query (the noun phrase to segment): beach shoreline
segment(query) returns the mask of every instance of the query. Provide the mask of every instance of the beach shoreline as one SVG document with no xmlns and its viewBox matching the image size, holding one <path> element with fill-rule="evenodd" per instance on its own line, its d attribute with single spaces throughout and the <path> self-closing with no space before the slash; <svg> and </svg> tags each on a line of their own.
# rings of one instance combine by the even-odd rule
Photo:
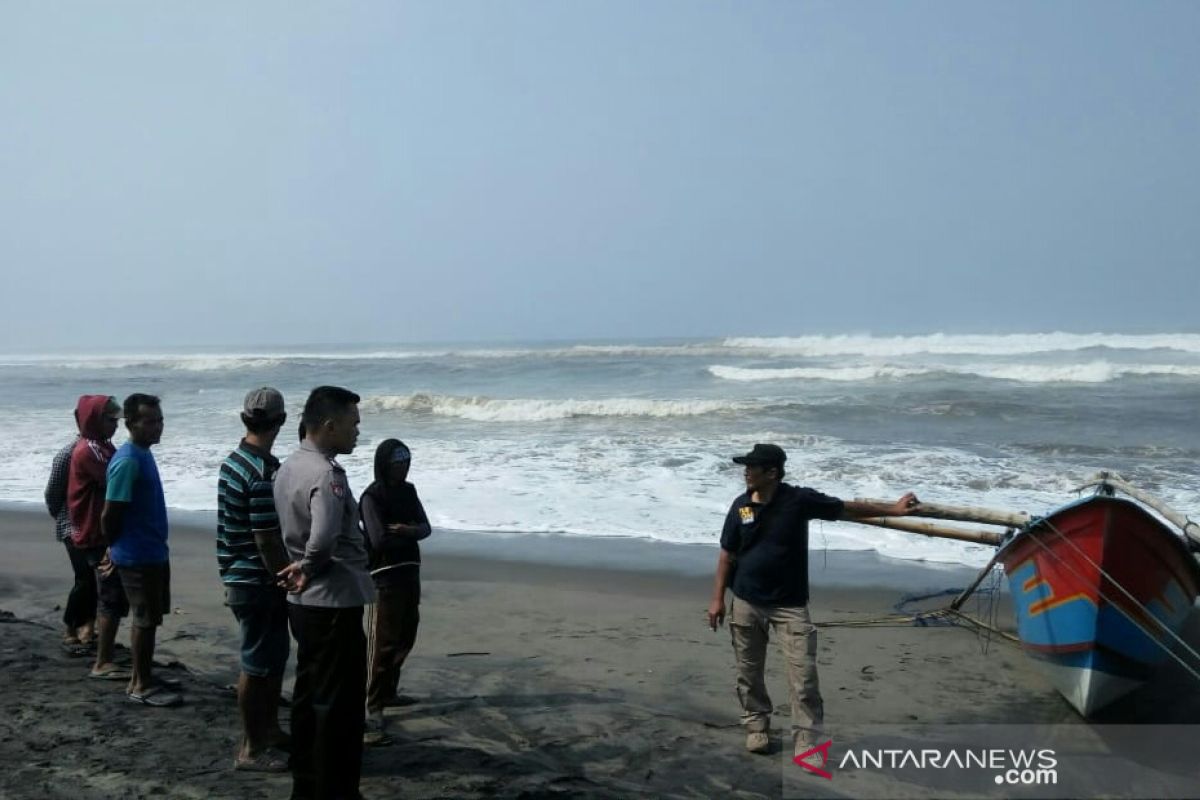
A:
<svg viewBox="0 0 1200 800">
<path fill-rule="evenodd" d="M 572 564 L 520 559 L 528 551 L 552 555 L 557 542 L 516 537 L 493 541 L 494 550 L 465 552 L 477 543 L 437 530 L 424 548 L 422 628 L 401 687 L 422 700 L 416 707 L 388 710 L 396 744 L 366 751 L 362 792 L 367 797 L 533 797 L 720 796 L 775 798 L 783 795 L 786 759 L 748 755 L 742 748 L 729 633 L 709 631 L 703 618 L 711 589 L 711 573 L 700 569 L 705 548 L 664 562 L 640 554 L 640 568 L 621 568 L 648 543 L 594 542 Z M 147 709 L 126 702 L 119 686 L 85 679 L 85 660 L 70 658 L 58 648 L 58 613 L 71 577 L 63 547 L 53 541 L 50 518 L 8 510 L 0 515 L 0 608 L 16 617 L 0 627 L 0 668 L 6 677 L 0 696 L 0 759 L 17 766 L 0 776 L 0 795 L 7 797 L 201 797 L 260 798 L 288 796 L 289 778 L 230 771 L 238 729 L 235 700 L 226 687 L 236 679 L 236 625 L 223 603 L 210 530 L 176 523 L 172 530 L 172 613 L 161 628 L 158 660 L 185 679 L 187 706 L 173 710 Z M 1079 720 L 1014 645 L 967 628 L 862 624 L 892 615 L 896 604 L 910 594 L 961 587 L 970 570 L 923 569 L 913 564 L 884 564 L 858 553 L 812 553 L 813 617 L 820 624 L 852 622 L 852 627 L 822 627 L 818 659 L 830 735 L 880 724 L 1079 724 Z M 788 728 L 784 667 L 773 645 L 767 660 L 768 684 L 776 705 L 775 730 Z M 944 596 L 926 601 L 925 607 L 947 604 Z M 1011 616 L 999 608 L 1001 625 L 1010 626 Z"/>
</svg>

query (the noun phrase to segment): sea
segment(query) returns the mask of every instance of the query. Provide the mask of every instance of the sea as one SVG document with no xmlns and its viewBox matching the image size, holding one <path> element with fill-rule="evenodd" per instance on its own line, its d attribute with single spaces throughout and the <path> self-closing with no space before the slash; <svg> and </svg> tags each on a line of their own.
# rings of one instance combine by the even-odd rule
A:
<svg viewBox="0 0 1200 800">
<path fill-rule="evenodd" d="M 823 335 L 634 341 L 188 349 L 0 354 L 0 411 L 8 422 L 0 444 L 0 503 L 38 506 L 54 453 L 73 435 L 72 410 L 80 393 L 160 395 L 167 424 L 156 451 L 169 507 L 192 512 L 215 509 L 218 465 L 242 435 L 238 413 L 247 390 L 268 384 L 284 392 L 291 418 L 275 449 L 283 458 L 296 446 L 295 425 L 308 390 L 320 384 L 341 385 L 361 394 L 361 435 L 356 452 L 340 457 L 357 492 L 371 481 L 373 449 L 386 437 L 402 438 L 415 454 L 410 479 L 416 484 L 435 528 L 499 537 L 539 533 L 567 542 L 606 536 L 715 546 L 728 505 L 743 489 L 741 469 L 730 460 L 759 442 L 776 442 L 788 451 L 787 481 L 845 498 L 895 499 L 909 489 L 926 501 L 1043 513 L 1075 498 L 1077 487 L 1099 470 L 1113 470 L 1185 513 L 1200 513 L 1200 333 L 1125 334 L 1044 332 L 995 335 Z M 888 558 L 981 566 L 992 553 L 988 547 L 842 523 L 813 523 L 811 548 L 869 550 Z"/>
</svg>

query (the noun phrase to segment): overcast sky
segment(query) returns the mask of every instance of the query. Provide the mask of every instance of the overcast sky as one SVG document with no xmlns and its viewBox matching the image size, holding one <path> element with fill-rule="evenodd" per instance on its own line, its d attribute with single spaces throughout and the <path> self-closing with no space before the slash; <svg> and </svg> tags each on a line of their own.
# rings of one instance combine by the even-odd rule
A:
<svg viewBox="0 0 1200 800">
<path fill-rule="evenodd" d="M 10 350 L 119 346 L 669 337 L 827 333 L 1197 330 L 1200 246 L 1200 2 L 1177 2 L 607 2 L 49 3 L 0 1 L 0 347 Z"/>
</svg>

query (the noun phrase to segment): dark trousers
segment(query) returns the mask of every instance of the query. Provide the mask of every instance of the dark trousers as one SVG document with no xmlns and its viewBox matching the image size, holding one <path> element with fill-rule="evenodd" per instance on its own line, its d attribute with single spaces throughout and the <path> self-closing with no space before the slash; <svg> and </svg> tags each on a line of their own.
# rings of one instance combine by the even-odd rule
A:
<svg viewBox="0 0 1200 800">
<path fill-rule="evenodd" d="M 420 584 L 418 576 L 393 586 L 378 587 L 377 600 L 372 609 L 368 650 L 370 670 L 367 692 L 367 710 L 373 712 L 382 710 L 396 695 L 402 666 L 413 648 L 419 624 Z"/>
<path fill-rule="evenodd" d="M 289 603 L 289 619 L 297 647 L 296 679 L 293 696 L 291 725 L 292 747 L 290 765 L 293 776 L 293 799 L 298 800 L 350 800 L 358 797 L 363 745 L 366 666 L 366 643 L 362 625 L 363 607 L 341 608 L 307 607 Z"/>
<path fill-rule="evenodd" d="M 88 561 L 86 552 L 73 546 L 69 540 L 64 543 L 74 574 L 74 583 L 68 595 L 63 617 L 64 625 L 73 631 L 95 619 L 97 607 L 97 591 L 95 575 Z"/>
</svg>

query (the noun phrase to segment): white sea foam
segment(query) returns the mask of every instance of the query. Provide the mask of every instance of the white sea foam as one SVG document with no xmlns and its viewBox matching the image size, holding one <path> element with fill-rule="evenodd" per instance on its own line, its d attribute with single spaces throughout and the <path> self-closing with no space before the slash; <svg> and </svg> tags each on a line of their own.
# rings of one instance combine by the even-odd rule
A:
<svg viewBox="0 0 1200 800">
<path fill-rule="evenodd" d="M 671 542 L 715 544 L 728 503 L 741 491 L 740 469 L 728 459 L 754 441 L 777 441 L 789 451 L 789 479 L 843 497 L 894 498 L 910 488 L 928 501 L 986 506 L 1043 513 L 1075 497 L 1072 490 L 1095 466 L 1077 466 L 1052 454 L 1000 453 L 985 456 L 962 449 L 894 443 L 864 444 L 764 430 L 723 437 L 677 432 L 649 435 L 623 433 L 528 436 L 500 428 L 497 435 L 470 436 L 448 424 L 440 433 L 404 435 L 414 454 L 413 477 L 435 527 L 498 532 L 535 532 L 583 536 L 632 536 Z M 221 422 L 214 431 L 210 412 L 174 413 L 164 442 L 154 449 L 171 508 L 209 510 L 215 507 L 217 468 L 240 432 L 236 419 Z M 39 502 L 49 463 L 65 440 L 62 412 L 38 412 L 23 417 L 21 431 L 0 440 L 0 499 Z M 991 553 L 987 548 L 837 523 L 813 523 L 812 548 L 873 550 L 895 558 L 982 564 Z M 1194 475 L 1179 473 L 1171 461 L 1148 460 L 1131 478 L 1185 511 L 1193 511 L 1200 484 Z M 363 425 L 376 438 L 362 441 L 358 450 L 341 459 L 357 492 L 371 480 L 373 448 L 389 427 L 368 416 Z M 285 458 L 294 445 L 280 443 L 276 453 Z"/>
<path fill-rule="evenodd" d="M 1200 377 L 1200 365 L 1172 365 L 1168 364 L 1146 365 L 1115 364 L 1104 361 L 1093 361 L 1086 363 L 1060 366 L 1009 364 L 971 368 L 969 373 L 991 378 L 1036 383 L 1063 382 L 1092 383 L 1102 383 L 1129 376 L 1155 376 Z"/>
<path fill-rule="evenodd" d="M 887 366 L 813 367 L 777 368 L 745 368 L 730 366 L 714 365 L 708 367 L 709 373 L 724 380 L 747 382 L 769 380 L 793 380 L 802 379 L 855 382 L 884 378 L 900 378 L 929 373 L 928 369 Z"/>
<path fill-rule="evenodd" d="M 69 438 L 71 404 L 96 378 L 53 368 L 111 366 L 112 390 L 161 389 L 167 403 L 167 434 L 156 450 L 169 506 L 176 509 L 212 510 L 219 462 L 243 433 L 237 415 L 245 389 L 259 381 L 252 370 L 273 366 L 272 380 L 294 403 L 319 379 L 359 390 L 364 401 L 363 440 L 356 452 L 341 459 L 357 492 L 371 480 L 373 445 L 387 436 L 399 435 L 415 450 L 414 477 L 436 527 L 570 536 L 631 536 L 667 541 L 715 544 L 728 503 L 743 488 L 739 468 L 728 459 L 757 441 L 776 441 L 789 451 L 789 479 L 844 497 L 895 497 L 909 488 L 930 501 L 1044 512 L 1074 497 L 1075 482 L 1102 467 L 1127 472 L 1130 479 L 1187 512 L 1199 511 L 1200 473 L 1193 457 L 1199 446 L 1186 416 L 1193 385 L 1181 381 L 1148 394 L 1122 376 L 1175 376 L 1192 381 L 1200 373 L 1200 356 L 1175 350 L 1146 351 L 1145 336 L 1132 351 L 1062 352 L 1026 358 L 1020 352 L 957 355 L 964 337 L 939 337 L 946 355 L 926 351 L 891 356 L 871 350 L 880 340 L 867 336 L 858 348 L 872 351 L 810 359 L 797 351 L 707 342 L 698 345 L 456 349 L 363 346 L 319 353 L 277 348 L 269 352 L 0 357 L 0 408 L 14 421 L 0 442 L 0 501 L 39 502 L 54 451 Z M 1029 384 L 1010 394 L 1002 384 L 973 395 L 978 379 L 956 381 L 954 394 L 931 396 L 917 388 L 896 401 L 928 416 L 906 415 L 896 427 L 876 419 L 861 428 L 809 412 L 803 403 L 869 401 L 879 387 L 930 372 Z M 899 558 L 982 563 L 987 549 L 839 523 L 813 524 L 812 547 L 872 550 Z M 1027 419 L 1021 409 L 1038 409 L 1041 397 L 1068 394 L 1082 423 L 1057 425 L 1057 406 Z M 826 380 L 833 391 L 813 392 L 811 400 L 795 400 L 796 386 L 742 383 L 742 381 Z M 1113 380 L 1103 393 L 1083 389 L 1040 393 L 1036 385 L 1072 380 L 1082 387 Z M 398 366 L 409 359 L 450 359 L 451 370 L 406 370 Z M 275 449 L 283 457 L 294 447 L 294 426 Z M 1018 339 L 991 336 L 992 350 L 1022 344 Z M 836 431 L 877 441 L 843 441 L 826 434 Z M 815 337 L 829 351 L 846 337 Z M 661 359 L 702 356 L 695 362 L 665 364 Z M 1083 424 L 1103 407 L 1103 424 Z M 923 343 L 913 337 L 898 340 L 910 350 Z M 1006 398 L 997 417 L 995 387 Z M 1121 414 L 1120 430 L 1108 426 L 1112 414 Z"/>
<path fill-rule="evenodd" d="M 1179 377 L 1200 377 L 1200 365 L 1157 364 L 1153 365 L 1118 364 L 1100 360 L 1074 364 L 1035 364 L 1007 363 L 967 365 L 937 364 L 919 368 L 888 365 L 872 365 L 840 367 L 748 368 L 720 365 L 708 366 L 708 372 L 717 378 L 740 382 L 788 380 L 866 381 L 884 378 L 902 378 L 941 373 L 975 376 L 985 378 L 1030 383 L 1102 383 L 1130 376 Z"/>
<path fill-rule="evenodd" d="M 685 417 L 741 410 L 751 407 L 747 402 L 715 400 L 672 400 L 633 398 L 613 398 L 597 400 L 571 399 L 509 399 L 478 396 L 455 396 L 418 393 L 409 395 L 368 396 L 361 405 L 365 411 L 393 411 L 430 414 L 486 422 L 532 422 L 583 417 Z"/>
<path fill-rule="evenodd" d="M 209 371 L 264 368 L 299 362 L 399 361 L 440 359 L 481 360 L 525 359 L 587 359 L 605 357 L 628 357 L 715 356 L 728 353 L 729 349 L 719 344 L 642 345 L 618 344 L 614 345 L 579 345 L 567 347 L 519 347 L 361 350 L 302 352 L 225 353 L 57 354 L 0 355 L 0 366 L 42 366 L 69 369 L 109 369 L 154 368 L 190 371 Z"/>
<path fill-rule="evenodd" d="M 38 355 L 0 355 L 0 367 L 39 366 L 76 370 L 89 369 L 120 370 L 146 368 L 196 372 L 250 369 L 266 369 L 290 363 L 406 360 L 443 357 L 451 354 L 447 351 L 349 351 L 345 352 L 291 352 L 180 354 L 176 353 Z"/>
<path fill-rule="evenodd" d="M 178 353 L 36 354 L 0 355 L 0 366 L 46 366 L 73 369 L 117 369 L 153 367 L 190 371 L 210 371 L 264 368 L 298 362 L 401 361 L 416 359 L 566 359 L 723 356 L 753 354 L 768 356 L 859 356 L 882 358 L 927 355 L 1017 356 L 1038 353 L 1073 351 L 1099 347 L 1139 351 L 1158 349 L 1200 354 L 1200 333 L 1139 334 L 1073 333 L 1056 332 L 992 335 L 957 335 L 937 333 L 925 335 L 882 337 L 869 334 L 789 337 L 731 337 L 723 340 L 660 345 L 628 343 L 532 346 L 520 345 L 483 348 L 464 346 L 362 348 L 333 351 L 296 351 L 274 350 L 234 353 Z"/>
<path fill-rule="evenodd" d="M 1098 347 L 1134 350 L 1166 349 L 1200 354 L 1200 334 L 1188 333 L 1144 334 L 1113 334 L 1099 333 L 1081 334 L 1055 332 L 993 335 L 954 335 L 938 333 L 926 335 L 882 337 L 860 335 L 784 337 L 737 337 L 724 339 L 726 347 L 767 351 L 811 357 L 857 355 L 883 358 L 927 354 L 1005 356 L 1061 351 L 1074 351 Z"/>
</svg>

